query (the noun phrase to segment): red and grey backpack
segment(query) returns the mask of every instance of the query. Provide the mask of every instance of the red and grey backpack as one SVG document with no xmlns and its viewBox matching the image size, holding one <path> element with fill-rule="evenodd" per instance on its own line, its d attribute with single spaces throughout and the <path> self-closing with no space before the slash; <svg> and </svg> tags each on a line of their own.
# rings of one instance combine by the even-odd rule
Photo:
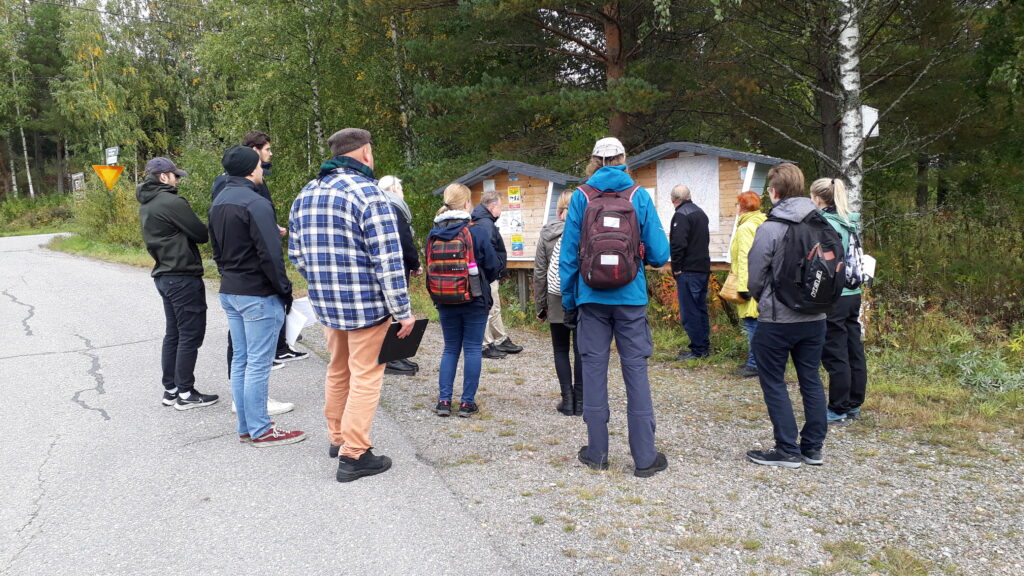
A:
<svg viewBox="0 0 1024 576">
<path fill-rule="evenodd" d="M 636 185 L 621 191 L 609 190 L 601 191 L 585 183 L 578 188 L 587 198 L 587 204 L 583 217 L 579 248 L 579 262 L 581 279 L 589 286 L 596 289 L 612 289 L 627 285 L 635 278 L 642 264 L 642 250 L 638 220 L 632 201 L 633 196 L 640 186 Z"/>
<path fill-rule="evenodd" d="M 461 229 L 455 237 L 448 241 L 435 237 L 429 237 L 425 251 L 426 259 L 426 283 L 429 294 L 435 304 L 453 305 L 469 303 L 474 299 L 469 271 L 470 263 L 476 264 L 472 237 L 469 228 L 474 224 L 470 223 Z"/>
</svg>

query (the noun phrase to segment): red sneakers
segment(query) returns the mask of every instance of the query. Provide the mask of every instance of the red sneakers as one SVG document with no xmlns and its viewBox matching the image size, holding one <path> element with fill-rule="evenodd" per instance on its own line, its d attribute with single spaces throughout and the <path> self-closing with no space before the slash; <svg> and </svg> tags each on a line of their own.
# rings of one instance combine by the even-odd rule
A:
<svg viewBox="0 0 1024 576">
<path fill-rule="evenodd" d="M 306 437 L 304 431 L 287 431 L 276 426 L 276 424 L 272 424 L 269 429 L 259 436 L 250 440 L 253 446 L 261 447 L 290 444 L 305 440 Z"/>
</svg>

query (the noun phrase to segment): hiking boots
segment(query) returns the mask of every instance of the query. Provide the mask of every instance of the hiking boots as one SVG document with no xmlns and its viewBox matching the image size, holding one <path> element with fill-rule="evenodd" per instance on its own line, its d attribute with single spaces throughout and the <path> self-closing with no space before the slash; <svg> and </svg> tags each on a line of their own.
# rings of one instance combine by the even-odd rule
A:
<svg viewBox="0 0 1024 576">
<path fill-rule="evenodd" d="M 795 456 L 773 448 L 768 450 L 751 450 L 746 453 L 748 459 L 757 464 L 768 466 L 775 466 L 789 468 L 799 468 L 801 465 L 801 457 Z"/>
<path fill-rule="evenodd" d="M 419 366 L 405 359 L 401 359 L 387 362 L 384 374 L 403 375 L 411 376 L 416 375 Z"/>
<path fill-rule="evenodd" d="M 446 401 L 438 401 L 435 410 L 436 414 L 441 417 L 447 417 L 451 415 L 451 401 L 450 400 Z"/>
<path fill-rule="evenodd" d="M 187 399 L 181 394 L 178 395 L 174 406 L 176 410 L 182 411 L 200 407 L 210 406 L 216 403 L 219 398 L 217 395 L 210 395 L 202 394 L 193 389 L 189 394 Z M 166 400 L 166 392 L 165 397 Z"/>
<path fill-rule="evenodd" d="M 608 462 L 606 457 L 601 461 L 592 460 L 588 455 L 588 445 L 583 445 L 578 452 L 578 460 L 593 470 L 603 471 L 608 469 Z"/>
<path fill-rule="evenodd" d="M 667 458 L 663 453 L 658 452 L 653 463 L 648 468 L 636 468 L 634 471 L 634 476 L 638 477 L 647 478 L 652 476 L 661 471 L 666 470 L 668 466 Z"/>
<path fill-rule="evenodd" d="M 458 416 L 463 418 L 467 418 L 474 414 L 479 413 L 479 408 L 475 402 L 461 402 L 458 412 Z"/>
<path fill-rule="evenodd" d="M 507 353 L 500 351 L 493 343 L 484 347 L 482 353 L 482 358 L 493 359 L 502 359 L 506 357 Z"/>
<path fill-rule="evenodd" d="M 748 365 L 744 365 L 732 373 L 732 374 L 741 378 L 750 378 L 758 376 L 758 372 L 756 368 Z"/>
<path fill-rule="evenodd" d="M 301 431 L 290 431 L 279 428 L 273 422 L 270 427 L 261 435 L 251 440 L 253 446 L 262 447 L 291 444 L 299 442 L 306 439 L 305 433 Z"/>
<path fill-rule="evenodd" d="M 376 456 L 372 453 L 372 449 L 368 449 L 357 460 L 346 456 L 339 456 L 339 466 L 336 476 L 337 482 L 349 482 L 365 476 L 369 476 L 379 474 L 386 471 L 391 467 L 392 463 L 391 459 L 386 456 Z"/>
<path fill-rule="evenodd" d="M 517 354 L 523 351 L 523 347 L 515 344 L 509 338 L 505 338 L 503 341 L 494 345 L 497 350 L 504 353 L 509 354 Z"/>
</svg>

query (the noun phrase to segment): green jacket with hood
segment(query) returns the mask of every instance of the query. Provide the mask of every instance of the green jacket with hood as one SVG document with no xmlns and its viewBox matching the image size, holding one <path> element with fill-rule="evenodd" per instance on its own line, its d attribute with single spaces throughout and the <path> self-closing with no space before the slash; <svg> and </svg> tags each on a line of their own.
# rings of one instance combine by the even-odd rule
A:
<svg viewBox="0 0 1024 576">
<path fill-rule="evenodd" d="M 148 251 L 156 262 L 150 276 L 156 277 L 166 274 L 196 276 L 203 276 L 203 264 L 197 244 L 208 242 L 209 236 L 207 228 L 192 210 L 187 200 L 178 195 L 177 189 L 151 176 L 137 186 L 136 197 L 140 204 L 139 215 L 143 239 Z"/>
<path fill-rule="evenodd" d="M 844 219 L 832 209 L 820 210 L 820 212 L 829 222 L 832 226 L 841 236 L 844 254 L 848 253 L 850 240 L 850 232 L 857 232 L 861 218 L 860 213 L 851 213 L 847 215 L 847 219 Z M 862 287 L 854 289 L 844 288 L 841 295 L 845 296 L 859 294 L 862 292 Z"/>
</svg>

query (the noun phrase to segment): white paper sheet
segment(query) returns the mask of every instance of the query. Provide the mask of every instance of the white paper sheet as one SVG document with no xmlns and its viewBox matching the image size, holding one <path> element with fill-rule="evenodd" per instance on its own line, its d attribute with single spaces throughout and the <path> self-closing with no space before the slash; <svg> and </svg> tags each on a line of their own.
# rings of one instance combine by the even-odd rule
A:
<svg viewBox="0 0 1024 576">
<path fill-rule="evenodd" d="M 289 346 L 293 346 L 296 342 L 299 335 L 303 329 L 316 323 L 316 317 L 308 298 L 301 298 L 293 301 L 291 309 L 285 320 L 285 338 Z"/>
</svg>

